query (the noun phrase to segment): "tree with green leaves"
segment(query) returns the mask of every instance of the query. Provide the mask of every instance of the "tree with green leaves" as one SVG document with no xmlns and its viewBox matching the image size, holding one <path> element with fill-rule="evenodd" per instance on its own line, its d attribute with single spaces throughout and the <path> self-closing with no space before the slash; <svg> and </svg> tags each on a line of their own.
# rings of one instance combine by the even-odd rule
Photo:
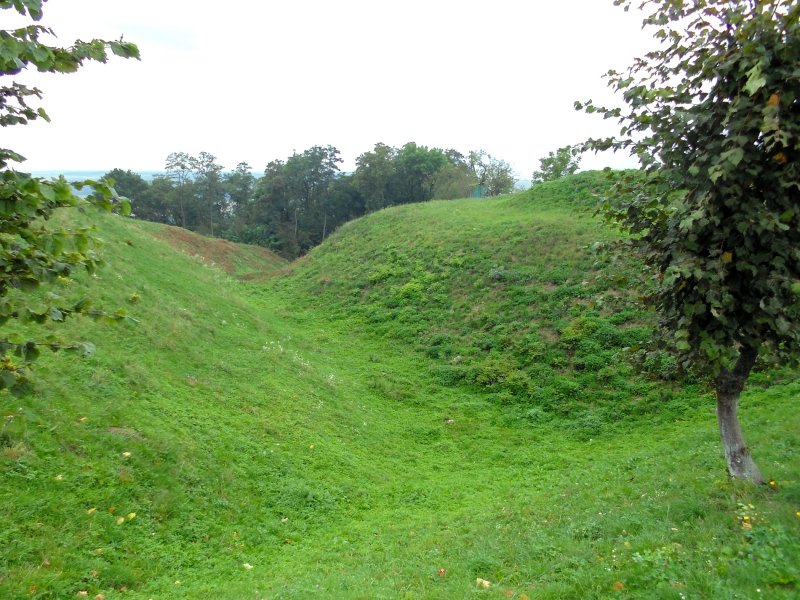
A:
<svg viewBox="0 0 800 600">
<path fill-rule="evenodd" d="M 606 207 L 609 218 L 631 234 L 626 244 L 638 252 L 651 272 L 653 291 L 650 298 L 659 312 L 661 326 L 681 364 L 709 378 L 715 389 L 719 429 L 729 472 L 734 477 L 762 483 L 763 478 L 743 438 L 737 414 L 739 396 L 759 357 L 766 364 L 797 364 L 800 357 L 800 74 L 800 5 L 794 0 L 646 0 L 636 4 L 648 11 L 645 22 L 662 44 L 623 72 L 609 71 L 609 85 L 624 98 L 626 109 L 576 103 L 576 108 L 619 121 L 623 129 L 620 137 L 588 140 L 585 149 L 629 151 L 640 159 L 644 173 L 624 177 Z M 632 1 L 615 0 L 628 11 Z"/>
<path fill-rule="evenodd" d="M 182 223 L 182 215 L 178 199 L 179 189 L 172 178 L 167 175 L 157 175 L 149 182 L 148 193 L 143 197 L 147 199 L 144 203 L 141 198 L 132 197 L 132 204 L 133 216 L 140 219 L 177 226 Z"/>
<path fill-rule="evenodd" d="M 0 324 L 4 325 L 13 320 L 36 323 L 63 322 L 69 315 L 84 314 L 98 316 L 121 317 L 121 313 L 110 315 L 94 310 L 89 299 L 70 304 L 53 292 L 38 295 L 35 301 L 29 293 L 45 283 L 69 278 L 75 269 L 82 267 L 92 271 L 101 261 L 93 246 L 94 239 L 89 228 L 71 228 L 51 225 L 50 219 L 61 209 L 91 203 L 109 210 L 121 204 L 114 190 L 103 181 L 86 181 L 72 184 L 77 187 L 92 186 L 96 192 L 88 199 L 78 198 L 65 178 L 46 180 L 15 170 L 11 164 L 26 160 L 12 149 L 0 149 Z M 32 67 L 41 72 L 73 73 L 88 61 L 106 62 L 110 53 L 125 58 L 139 58 L 136 45 L 127 42 L 98 40 L 78 41 L 66 48 L 48 45 L 42 39 L 53 35 L 53 31 L 39 24 L 42 17 L 43 0 L 0 0 L 0 9 L 15 11 L 32 22 L 25 26 L 11 30 L 0 30 L 0 77 L 15 77 Z M 10 388 L 28 379 L 27 366 L 36 358 L 42 346 L 52 350 L 67 349 L 89 352 L 93 347 L 87 342 L 65 342 L 54 337 L 41 340 L 26 339 L 19 335 L 7 333 L 0 336 L 0 387 Z M 4 127 L 26 124 L 37 119 L 49 120 L 44 108 L 32 105 L 43 96 L 41 90 L 13 80 L 8 84 L 4 79 L 0 89 L 0 124 Z"/>
<path fill-rule="evenodd" d="M 102 179 L 107 180 L 113 185 L 118 194 L 127 198 L 132 201 L 141 196 L 147 194 L 148 183 L 141 175 L 128 169 L 124 170 L 119 168 L 114 168 L 103 175 Z"/>
<path fill-rule="evenodd" d="M 115 168 L 103 175 L 102 180 L 113 186 L 119 196 L 127 198 L 131 205 L 131 217 L 154 222 L 174 225 L 181 222 L 181 216 L 176 208 L 177 204 L 175 199 L 178 191 L 171 178 L 161 175 L 157 175 L 150 181 L 145 180 L 140 174 L 132 171 Z"/>
<path fill-rule="evenodd" d="M 247 162 L 240 162 L 233 172 L 227 173 L 223 176 L 223 183 L 226 199 L 226 204 L 230 205 L 232 211 L 236 214 L 241 207 L 246 207 L 254 199 L 255 186 L 256 180 L 252 173 L 252 168 Z"/>
<path fill-rule="evenodd" d="M 484 150 L 478 150 L 469 152 L 468 163 L 470 168 L 474 174 L 477 185 L 481 187 L 483 196 L 494 196 L 509 193 L 513 190 L 516 182 L 511 166 L 505 161 L 495 158 Z"/>
<path fill-rule="evenodd" d="M 501 159 L 490 157 L 487 174 L 485 191 L 486 195 L 492 197 L 511 193 L 514 189 L 516 182 L 511 165 L 507 162 Z"/>
<path fill-rule="evenodd" d="M 448 155 L 449 163 L 445 165 L 436 173 L 432 191 L 432 198 L 443 200 L 462 198 L 466 198 L 470 196 L 472 191 L 476 184 L 476 177 L 469 167 L 464 161 L 455 161 Z"/>
<path fill-rule="evenodd" d="M 532 176 L 533 183 L 537 183 L 555 180 L 575 173 L 579 167 L 580 163 L 580 153 L 577 148 L 570 146 L 565 146 L 558 149 L 554 152 L 549 152 L 547 157 L 541 158 L 539 170 L 535 171 Z"/>
<path fill-rule="evenodd" d="M 364 199 L 366 211 L 371 212 L 379 210 L 393 204 L 395 195 L 392 187 L 396 179 L 396 163 L 397 149 L 382 143 L 377 143 L 372 150 L 362 153 L 356 160 L 357 167 L 353 175 L 353 185 Z"/>
<path fill-rule="evenodd" d="M 191 200 L 192 199 L 193 171 L 192 164 L 197 159 L 184 152 L 173 152 L 168 155 L 165 164 L 165 168 L 168 178 L 175 182 L 174 193 L 174 203 L 177 205 L 180 218 L 179 225 L 185 228 L 192 226 L 194 219 L 190 219 L 190 212 L 194 212 Z"/>
<path fill-rule="evenodd" d="M 392 204 L 401 204 L 426 201 L 432 198 L 437 173 L 448 164 L 448 160 L 443 151 L 439 149 L 418 145 L 414 142 L 410 142 L 403 145 L 397 152 L 393 160 L 395 165 L 393 181 L 393 187 L 396 195 Z"/>
<path fill-rule="evenodd" d="M 300 154 L 295 154 L 287 159 L 283 171 L 284 180 L 287 185 L 288 210 L 294 221 L 294 240 L 301 252 L 305 252 L 315 245 L 321 242 L 328 229 L 329 207 L 328 185 L 340 174 L 338 164 L 342 162 L 337 148 L 330 146 L 314 146 Z"/>
<path fill-rule="evenodd" d="M 332 146 L 315 146 L 299 154 L 295 153 L 285 161 L 275 160 L 268 164 L 262 177 L 255 186 L 254 199 L 241 209 L 230 237 L 234 239 L 256 243 L 269 247 L 288 257 L 296 257 L 318 244 L 339 224 L 344 215 L 352 214 L 339 204 L 352 196 L 343 189 L 350 185 L 348 180 L 340 181 L 341 176 L 338 165 L 341 161 L 338 150 Z"/>
<path fill-rule="evenodd" d="M 213 237 L 215 236 L 215 223 L 219 224 L 226 212 L 225 201 L 221 175 L 223 167 L 217 163 L 216 157 L 211 153 L 203 151 L 196 157 L 190 157 L 189 164 L 194 174 L 193 180 L 197 203 L 205 209 L 200 212 L 205 214 L 197 225 L 199 230 Z M 208 229 L 204 226 L 208 222 Z"/>
</svg>

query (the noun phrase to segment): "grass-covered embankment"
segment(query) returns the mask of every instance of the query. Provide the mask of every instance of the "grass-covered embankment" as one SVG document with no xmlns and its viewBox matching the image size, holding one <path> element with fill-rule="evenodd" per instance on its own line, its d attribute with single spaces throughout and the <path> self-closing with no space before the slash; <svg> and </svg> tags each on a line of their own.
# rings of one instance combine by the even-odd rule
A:
<svg viewBox="0 0 800 600">
<path fill-rule="evenodd" d="M 127 306 L 135 319 L 110 328 L 82 322 L 69 325 L 72 333 L 95 340 L 99 351 L 89 358 L 43 356 L 34 392 L 19 398 L 3 395 L 0 475 L 0 598 L 70 598 L 81 592 L 113 598 L 413 598 L 522 597 L 789 598 L 796 595 L 800 498 L 794 405 L 800 386 L 794 374 L 760 373 L 743 399 L 742 418 L 755 455 L 778 489 L 756 488 L 728 481 L 717 440 L 712 404 L 703 390 L 654 377 L 669 364 L 654 356 L 650 376 L 640 377 L 619 358 L 621 348 L 649 338 L 649 315 L 617 305 L 623 268 L 599 264 L 586 247 L 610 234 L 568 200 L 589 181 L 585 175 L 506 199 L 427 204 L 387 210 L 346 226 L 287 274 L 263 283 L 243 282 L 165 243 L 155 226 L 105 217 L 99 222 L 110 266 L 85 282 L 105 307 Z M 476 577 L 492 582 L 488 590 L 476 584 Z M 252 263 L 239 276 L 261 271 Z"/>
</svg>

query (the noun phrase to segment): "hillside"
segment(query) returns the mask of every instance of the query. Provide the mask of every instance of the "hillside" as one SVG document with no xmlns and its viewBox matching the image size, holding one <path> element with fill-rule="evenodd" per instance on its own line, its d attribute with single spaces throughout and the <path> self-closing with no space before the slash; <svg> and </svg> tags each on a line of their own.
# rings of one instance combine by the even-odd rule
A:
<svg viewBox="0 0 800 600">
<path fill-rule="evenodd" d="M 154 234 L 182 252 L 198 259 L 211 266 L 219 267 L 229 275 L 241 280 L 251 280 L 260 281 L 267 280 L 287 265 L 287 261 L 269 250 L 260 246 L 237 244 L 218 238 L 209 238 L 178 227 L 170 226 L 156 227 L 151 228 Z"/>
<path fill-rule="evenodd" d="M 495 402 L 526 408 L 525 414 L 537 421 L 567 418 L 588 437 L 629 415 L 675 416 L 686 409 L 672 391 L 680 387 L 669 382 L 680 377 L 669 357 L 650 346 L 654 316 L 634 306 L 629 284 L 637 267 L 632 264 L 612 264 L 592 251 L 593 244 L 614 234 L 599 227 L 592 209 L 607 183 L 602 173 L 584 173 L 567 180 L 540 185 L 529 192 L 488 202 L 462 201 L 435 202 L 383 211 L 352 223 L 291 268 L 292 276 L 274 282 L 286 300 L 361 327 L 362 331 L 397 340 L 427 357 L 432 375 L 441 385 L 464 385 L 490 394 Z M 649 376 L 645 379 L 618 359 L 627 353 L 640 360 Z"/>
<path fill-rule="evenodd" d="M 7 598 L 177 598 L 643 598 L 792 598 L 798 593 L 800 474 L 796 445 L 798 379 L 794 373 L 759 373 L 743 398 L 742 419 L 755 455 L 777 489 L 755 489 L 726 479 L 711 402 L 700 386 L 681 383 L 662 356 L 647 356 L 649 375 L 641 378 L 621 358 L 621 350 L 649 340 L 651 315 L 621 306 L 632 265 L 604 265 L 586 248 L 608 233 L 584 210 L 601 181 L 591 173 L 497 200 L 438 202 L 388 209 L 348 224 L 302 260 L 288 266 L 253 251 L 187 237 L 178 248 L 168 242 L 184 234 L 116 217 L 96 217 L 109 266 L 67 294 L 92 290 L 104 307 L 126 306 L 133 318 L 111 328 L 84 320 L 68 325 L 73 335 L 94 340 L 99 350 L 92 357 L 42 356 L 34 389 L 22 397 L 0 396 L 0 597 Z"/>
</svg>

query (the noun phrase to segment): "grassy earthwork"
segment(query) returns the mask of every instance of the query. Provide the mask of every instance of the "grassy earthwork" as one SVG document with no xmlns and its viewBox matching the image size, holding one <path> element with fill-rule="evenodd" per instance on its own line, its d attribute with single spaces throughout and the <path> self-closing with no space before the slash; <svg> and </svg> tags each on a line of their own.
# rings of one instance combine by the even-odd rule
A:
<svg viewBox="0 0 800 600">
<path fill-rule="evenodd" d="M 728 479 L 718 443 L 712 397 L 703 385 L 680 374 L 666 354 L 648 350 L 655 317 L 633 303 L 637 264 L 613 262 L 592 251 L 593 243 L 614 237 L 590 211 L 604 180 L 591 172 L 499 199 L 437 202 L 391 208 L 346 225 L 307 256 L 289 265 L 269 253 L 121 217 L 87 215 L 104 241 L 105 268 L 57 291 L 70 297 L 90 293 L 101 307 L 126 307 L 131 318 L 110 327 L 79 319 L 58 329 L 65 335 L 95 342 L 93 356 L 43 355 L 35 367 L 35 384 L 22 395 L 0 394 L 0 597 L 130 599 L 387 598 L 796 598 L 800 581 L 800 465 L 798 449 L 800 378 L 796 372 L 759 369 L 742 398 L 741 415 L 746 436 L 770 486 L 755 487 Z"/>
</svg>

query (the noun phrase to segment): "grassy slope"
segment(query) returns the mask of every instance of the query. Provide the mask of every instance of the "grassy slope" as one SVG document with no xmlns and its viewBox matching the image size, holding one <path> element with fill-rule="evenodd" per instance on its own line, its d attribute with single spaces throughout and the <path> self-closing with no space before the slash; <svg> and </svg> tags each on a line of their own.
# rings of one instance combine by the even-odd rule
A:
<svg viewBox="0 0 800 600">
<path fill-rule="evenodd" d="M 207 264 L 218 267 L 240 280 L 263 281 L 268 279 L 286 266 L 287 261 L 266 248 L 253 245 L 236 244 L 223 239 L 206 237 L 178 227 L 168 226 L 163 227 L 150 225 L 151 231 L 159 238 L 164 240 L 174 247 L 189 255 L 197 258 Z"/>
<path fill-rule="evenodd" d="M 389 210 L 346 227 L 288 274 L 266 287 L 237 281 L 198 259 L 177 253 L 145 224 L 102 219 L 111 267 L 89 282 L 109 307 L 141 299 L 129 309 L 139 321 L 108 328 L 77 322 L 72 330 L 98 342 L 93 358 L 45 357 L 39 366 L 37 392 L 21 398 L 2 396 L 2 450 L 0 460 L 0 597 L 73 597 L 78 592 L 128 598 L 333 597 L 337 598 L 590 597 L 757 597 L 791 597 L 796 593 L 800 494 L 795 444 L 798 419 L 791 405 L 800 388 L 791 376 L 768 388 L 766 373 L 744 398 L 744 425 L 764 472 L 778 481 L 778 491 L 732 484 L 724 476 L 709 402 L 691 410 L 696 394 L 637 380 L 622 366 L 601 374 L 588 357 L 608 358 L 630 339 L 598 334 L 611 324 L 639 336 L 648 316 L 607 310 L 610 291 L 580 248 L 602 234 L 590 217 L 578 217 L 554 200 L 586 182 L 575 180 L 528 195 L 494 201 L 438 203 Z M 488 592 L 474 585 L 476 576 L 494 582 Z"/>
<path fill-rule="evenodd" d="M 602 175 L 588 172 L 567 181 L 541 185 L 528 193 L 490 202 L 458 201 L 395 208 L 355 222 L 295 266 L 293 276 L 275 283 L 289 302 L 293 297 L 334 317 L 360 324 L 363 331 L 399 340 L 429 357 L 431 372 L 441 384 L 460 384 L 490 393 L 496 402 L 517 406 L 533 421 L 568 420 L 587 437 L 628 416 L 673 416 L 685 410 L 685 402 L 674 401 L 674 390 L 663 382 L 644 380 L 617 359 L 623 348 L 642 346 L 651 338 L 653 315 L 624 306 L 617 281 L 630 278 L 632 266 L 605 265 L 588 248 L 596 241 L 610 237 L 583 206 L 592 204 L 592 194 L 603 187 Z M 656 352 L 647 363 L 653 374 L 674 375 L 666 359 Z"/>
</svg>

